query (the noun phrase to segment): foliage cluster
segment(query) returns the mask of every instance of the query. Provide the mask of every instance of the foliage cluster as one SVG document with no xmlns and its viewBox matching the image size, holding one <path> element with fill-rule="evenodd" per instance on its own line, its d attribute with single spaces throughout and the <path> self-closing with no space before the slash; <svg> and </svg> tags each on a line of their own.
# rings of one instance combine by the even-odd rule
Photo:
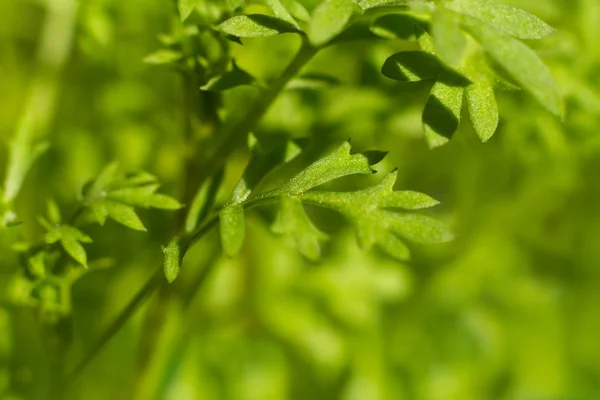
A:
<svg viewBox="0 0 600 400">
<path fill-rule="evenodd" d="M 600 396 L 600 314 L 595 302 L 600 292 L 599 199 L 600 139 L 596 132 L 600 111 L 597 38 L 600 33 L 600 5 L 594 0 L 509 0 L 179 0 L 175 1 L 31 0 L 0 3 L 1 112 L 0 185 L 0 398 L 15 399 L 307 399 L 592 399 Z"/>
</svg>

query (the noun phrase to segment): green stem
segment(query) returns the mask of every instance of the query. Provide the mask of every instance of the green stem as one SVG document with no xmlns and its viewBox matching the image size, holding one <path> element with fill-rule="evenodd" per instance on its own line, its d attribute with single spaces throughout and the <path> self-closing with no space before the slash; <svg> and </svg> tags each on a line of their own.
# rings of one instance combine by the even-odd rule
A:
<svg viewBox="0 0 600 400">
<path fill-rule="evenodd" d="M 304 40 L 300 50 L 282 74 L 262 96 L 256 102 L 244 117 L 223 132 L 222 139 L 217 148 L 204 164 L 204 168 L 199 170 L 200 175 L 197 184 L 201 187 L 204 181 L 218 172 L 231 152 L 241 143 L 245 140 L 247 133 L 252 130 L 287 84 L 312 58 L 319 51 Z M 135 296 L 116 319 L 109 326 L 83 358 L 67 376 L 66 384 L 72 384 L 95 358 L 105 346 L 122 327 L 135 313 L 149 296 L 166 283 L 161 266 Z M 211 218 L 196 231 L 187 235 L 192 243 L 200 239 L 218 222 L 218 218 Z M 208 275 L 213 264 L 201 272 L 197 280 L 198 284 L 188 296 L 193 296 L 194 292 L 200 288 Z"/>
<path fill-rule="evenodd" d="M 95 358 L 105 346 L 135 313 L 144 302 L 165 280 L 162 267 L 157 269 L 147 282 L 127 305 L 119 315 L 109 326 L 103 333 L 82 359 L 71 372 L 66 375 L 65 386 L 72 384 Z"/>
<path fill-rule="evenodd" d="M 106 329 L 82 359 L 71 372 L 66 375 L 65 387 L 73 383 L 89 365 L 106 345 L 114 336 L 129 320 L 141 306 L 147 298 L 148 298 L 162 285 L 166 283 L 163 271 L 163 267 L 158 268 L 147 282 L 127 305 L 119 315 Z M 192 242 L 200 239 L 210 231 L 210 229 L 216 225 L 218 219 L 211 219 L 195 234 Z M 207 272 L 202 272 L 201 275 L 207 274 Z"/>
</svg>

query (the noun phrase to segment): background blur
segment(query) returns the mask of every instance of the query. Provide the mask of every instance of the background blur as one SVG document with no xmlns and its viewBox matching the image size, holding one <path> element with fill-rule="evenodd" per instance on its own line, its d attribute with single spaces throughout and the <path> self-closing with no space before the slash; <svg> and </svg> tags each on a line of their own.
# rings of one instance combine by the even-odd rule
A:
<svg viewBox="0 0 600 400">
<path fill-rule="evenodd" d="M 390 151 L 372 182 L 398 166 L 398 187 L 425 192 L 443 203 L 433 212 L 452 226 L 459 238 L 450 244 L 414 247 L 412 262 L 403 265 L 375 252 L 361 252 L 347 223 L 328 214 L 314 220 L 330 235 L 321 264 L 306 262 L 288 241 L 271 233 L 272 211 L 250 212 L 245 250 L 235 259 L 220 258 L 218 236 L 212 233 L 191 251 L 180 280 L 216 261 L 205 286 L 197 294 L 171 304 L 166 329 L 154 333 L 141 312 L 125 326 L 69 390 L 69 399 L 348 399 L 520 399 L 551 400 L 600 399 L 600 108 L 600 2 L 596 0 L 504 0 L 538 15 L 559 31 L 534 45 L 556 78 L 567 104 L 565 122 L 559 121 L 522 92 L 499 93 L 501 121 L 499 130 L 487 144 L 480 143 L 466 118 L 448 146 L 429 151 L 422 136 L 420 116 L 428 91 L 424 85 L 405 85 L 382 78 L 378 70 L 387 56 L 415 45 L 400 41 L 367 41 L 335 45 L 317 56 L 306 71 L 334 74 L 343 84 L 317 91 L 289 90 L 280 97 L 257 131 L 264 136 L 318 137 L 333 144 L 351 137 L 355 148 Z M 0 176 L 4 176 L 7 144 L 28 113 L 34 117 L 38 138 L 51 144 L 28 176 L 17 203 L 21 235 L 34 241 L 43 231 L 35 218 L 45 212 L 46 199 L 53 196 L 65 213 L 73 209 L 80 187 L 114 159 L 128 170 L 145 170 L 161 177 L 164 192 L 180 198 L 185 151 L 181 80 L 172 70 L 143 63 L 144 57 L 161 46 L 157 36 L 177 30 L 178 19 L 174 5 L 168 0 L 2 0 L 0 12 Z M 169 240 L 172 214 L 165 212 L 141 213 L 149 233 L 133 232 L 113 223 L 88 229 L 96 241 L 87 247 L 90 259 L 105 267 L 87 274 L 73 286 L 73 343 L 64 362 L 73 366 L 162 261 L 161 245 Z M 15 306 L 19 295 L 13 280 L 19 263 L 5 238 L 0 237 L 0 399 L 47 399 L 51 367 L 33 309 Z M 286 35 L 231 44 L 239 66 L 266 81 L 278 75 L 298 45 L 297 38 Z M 225 93 L 224 107 L 243 108 L 253 88 L 237 88 Z M 247 155 L 238 153 L 229 165 L 227 178 L 234 183 Z M 147 350 L 142 339 L 149 331 L 160 336 L 159 346 Z"/>
</svg>

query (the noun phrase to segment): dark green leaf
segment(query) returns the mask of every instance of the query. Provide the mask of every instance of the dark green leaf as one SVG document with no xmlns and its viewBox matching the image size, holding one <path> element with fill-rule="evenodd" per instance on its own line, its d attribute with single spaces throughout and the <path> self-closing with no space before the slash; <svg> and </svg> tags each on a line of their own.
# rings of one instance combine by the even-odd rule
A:
<svg viewBox="0 0 600 400">
<path fill-rule="evenodd" d="M 465 76 L 454 70 L 447 67 L 433 54 L 421 51 L 407 51 L 394 54 L 387 59 L 382 67 L 382 74 L 389 78 L 403 82 L 415 82 L 423 80 L 438 79 L 444 82 L 457 85 L 465 86 L 470 82 Z"/>
<path fill-rule="evenodd" d="M 415 25 L 416 21 L 413 17 L 406 14 L 393 14 L 389 15 L 386 15 L 376 19 L 371 25 L 370 29 L 374 34 L 387 39 L 401 39 L 408 40 L 415 37 Z"/>
<path fill-rule="evenodd" d="M 212 79 L 200 88 L 201 90 L 217 92 L 226 90 L 243 85 L 252 85 L 255 81 L 253 76 L 239 68 L 234 62 L 233 64 L 232 70 L 224 73 Z"/>
</svg>

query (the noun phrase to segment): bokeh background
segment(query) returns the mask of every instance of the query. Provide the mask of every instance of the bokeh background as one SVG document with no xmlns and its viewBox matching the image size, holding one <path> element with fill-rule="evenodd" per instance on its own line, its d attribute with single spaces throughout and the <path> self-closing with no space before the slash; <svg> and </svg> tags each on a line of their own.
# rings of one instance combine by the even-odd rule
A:
<svg viewBox="0 0 600 400">
<path fill-rule="evenodd" d="M 355 148 L 390 151 L 375 177 L 348 181 L 350 187 L 375 181 L 397 166 L 399 188 L 421 191 L 442 201 L 433 214 L 449 223 L 457 235 L 456 241 L 441 245 L 413 246 L 413 260 L 403 265 L 374 251 L 359 250 L 352 230 L 341 218 L 311 210 L 319 227 L 331 235 L 319 264 L 305 261 L 287 240 L 272 233 L 273 211 L 253 211 L 248 215 L 247 239 L 241 254 L 231 259 L 221 257 L 218 236 L 213 232 L 191 250 L 175 293 L 170 295 L 166 323 L 157 329 L 146 317 L 145 307 L 128 322 L 82 375 L 68 385 L 67 399 L 240 399 L 451 400 L 456 399 L 591 400 L 600 398 L 600 50 L 600 2 L 596 0 L 503 0 L 536 14 L 556 28 L 558 32 L 533 45 L 550 68 L 565 98 L 566 116 L 561 122 L 523 92 L 499 92 L 501 120 L 497 134 L 482 145 L 465 117 L 449 145 L 429 151 L 423 138 L 420 117 L 428 93 L 426 85 L 407 85 L 385 79 L 378 71 L 387 56 L 416 44 L 399 40 L 341 43 L 320 53 L 305 71 L 335 75 L 341 84 L 317 90 L 290 90 L 283 93 L 255 131 L 261 137 L 319 138 L 322 143 L 338 143 L 350 137 Z M 72 210 L 82 186 L 111 161 L 118 160 L 126 170 L 145 170 L 160 177 L 163 192 L 181 198 L 187 148 L 181 78 L 169 68 L 145 64 L 142 59 L 160 47 L 159 35 L 182 30 L 173 2 L 165 0 L 2 0 L 0 12 L 0 177 L 5 174 L 8 142 L 29 117 L 34 122 L 36 138 L 51 145 L 31 171 L 18 198 L 19 235 L 33 242 L 43 231 L 35 218 L 45 212 L 46 198 L 54 198 L 65 213 Z M 87 229 L 96 241 L 86 248 L 95 267 L 72 287 L 72 342 L 62 362 L 74 365 L 163 260 L 161 248 L 171 237 L 171 212 L 140 212 L 149 232 L 133 232 L 113 223 Z M 0 399 L 51 399 L 52 365 L 36 309 L 26 305 L 15 282 L 20 259 L 10 248 L 11 234 L 2 232 L 0 243 Z M 300 43 L 294 36 L 283 35 L 230 45 L 238 65 L 266 82 L 278 76 Z M 255 89 L 242 87 L 223 93 L 224 113 L 244 110 Z M 248 155 L 240 150 L 228 163 L 226 182 L 235 183 Z M 194 292 L 193 276 L 205 269 L 210 271 L 201 289 Z M 158 338 L 153 346 L 144 345 L 155 334 Z"/>
</svg>

